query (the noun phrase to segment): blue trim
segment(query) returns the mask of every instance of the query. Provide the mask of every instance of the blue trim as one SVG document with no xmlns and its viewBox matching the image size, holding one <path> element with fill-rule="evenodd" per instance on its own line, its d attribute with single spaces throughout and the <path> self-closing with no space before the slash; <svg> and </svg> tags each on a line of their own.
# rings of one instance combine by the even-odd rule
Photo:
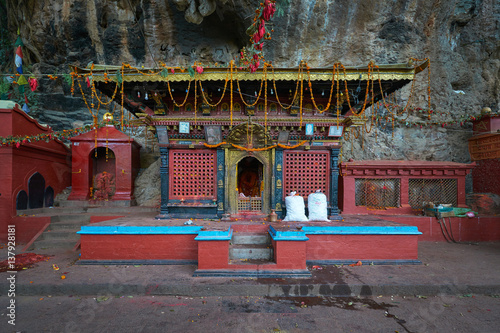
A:
<svg viewBox="0 0 500 333">
<path fill-rule="evenodd" d="M 230 227 L 227 231 L 200 231 L 195 239 L 197 241 L 217 241 L 230 240 L 232 237 L 233 231 Z"/>
<path fill-rule="evenodd" d="M 308 239 L 303 231 L 279 231 L 275 230 L 272 226 L 269 226 L 269 233 L 273 240 L 278 241 L 305 241 L 310 240 Z"/>
<path fill-rule="evenodd" d="M 305 226 L 301 229 L 307 234 L 315 235 L 334 234 L 343 234 L 350 235 L 355 234 L 366 235 L 370 234 L 377 235 L 418 235 L 422 234 L 416 226 L 320 226 Z"/>
<path fill-rule="evenodd" d="M 197 260 L 170 259 L 146 259 L 124 260 L 87 260 L 79 260 L 74 264 L 79 265 L 197 265 Z"/>
<path fill-rule="evenodd" d="M 306 270 L 240 270 L 233 270 L 229 269 L 215 270 L 202 270 L 198 269 L 194 272 L 193 277 L 243 277 L 250 278 L 248 277 L 261 278 L 310 278 L 312 275 L 310 271 Z"/>
<path fill-rule="evenodd" d="M 419 260 L 415 259 L 390 259 L 382 260 L 378 259 L 374 260 L 368 260 L 366 259 L 360 260 L 338 259 L 325 259 L 321 260 L 307 260 L 306 262 L 307 266 L 318 265 L 346 265 L 355 264 L 360 261 L 361 261 L 362 265 L 366 266 L 375 265 L 420 265 L 423 263 Z"/>
<path fill-rule="evenodd" d="M 82 226 L 80 231 L 77 232 L 77 234 L 198 234 L 202 227 L 203 226 Z"/>
</svg>

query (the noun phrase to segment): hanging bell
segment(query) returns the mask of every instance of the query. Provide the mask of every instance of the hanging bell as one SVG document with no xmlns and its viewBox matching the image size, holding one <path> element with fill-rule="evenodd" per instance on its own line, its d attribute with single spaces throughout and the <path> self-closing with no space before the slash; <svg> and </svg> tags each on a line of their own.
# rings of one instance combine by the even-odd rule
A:
<svg viewBox="0 0 500 333">
<path fill-rule="evenodd" d="M 145 98 L 143 99 L 148 100 L 148 94 L 146 91 L 145 96 Z"/>
</svg>

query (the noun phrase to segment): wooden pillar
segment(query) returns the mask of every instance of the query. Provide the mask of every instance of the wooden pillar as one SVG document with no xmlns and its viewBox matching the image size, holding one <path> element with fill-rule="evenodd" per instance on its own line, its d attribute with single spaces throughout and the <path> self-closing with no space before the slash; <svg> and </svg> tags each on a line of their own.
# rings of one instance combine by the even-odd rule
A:
<svg viewBox="0 0 500 333">
<path fill-rule="evenodd" d="M 274 194 L 274 199 L 271 206 L 271 209 L 275 209 L 278 218 L 283 218 L 283 200 L 282 202 L 283 194 L 283 148 L 276 148 L 275 153 L 275 161 L 273 169 L 274 177 L 274 185 L 275 189 Z"/>
<path fill-rule="evenodd" d="M 161 191 L 161 195 L 160 214 L 156 216 L 156 219 L 166 219 L 170 218 L 168 209 L 169 197 L 169 151 L 168 147 L 164 147 L 160 146 L 160 154 L 161 162 L 160 169 Z"/>
<path fill-rule="evenodd" d="M 329 215 L 329 220 L 342 220 L 342 217 L 339 215 L 340 211 L 338 207 L 338 185 L 339 169 L 338 162 L 340 150 L 339 148 L 332 148 L 330 156 L 330 192 Z"/>
<path fill-rule="evenodd" d="M 225 211 L 224 203 L 225 183 L 224 185 L 225 179 L 225 152 L 223 148 L 219 147 L 217 150 L 217 214 L 218 218 L 221 218 Z"/>
</svg>

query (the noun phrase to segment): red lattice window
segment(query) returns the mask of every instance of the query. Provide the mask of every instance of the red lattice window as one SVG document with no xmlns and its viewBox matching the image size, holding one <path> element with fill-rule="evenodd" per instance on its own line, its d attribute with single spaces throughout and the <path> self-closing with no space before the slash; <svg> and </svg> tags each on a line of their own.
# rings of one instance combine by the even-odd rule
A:
<svg viewBox="0 0 500 333">
<path fill-rule="evenodd" d="M 172 150 L 170 157 L 170 197 L 173 199 L 212 199 L 216 198 L 216 157 L 214 151 L 206 150 L 191 151 L 181 150 L 176 151 Z"/>
<path fill-rule="evenodd" d="M 283 159 L 283 197 L 286 197 L 291 191 L 295 191 L 307 200 L 307 196 L 319 189 L 328 196 L 329 192 L 329 151 L 313 151 L 309 152 L 295 151 L 285 151 Z"/>
</svg>

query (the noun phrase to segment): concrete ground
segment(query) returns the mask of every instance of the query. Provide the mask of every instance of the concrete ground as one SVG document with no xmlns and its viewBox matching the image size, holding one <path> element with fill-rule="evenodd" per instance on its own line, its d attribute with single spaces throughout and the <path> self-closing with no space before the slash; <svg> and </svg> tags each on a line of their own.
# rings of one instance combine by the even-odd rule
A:
<svg viewBox="0 0 500 333">
<path fill-rule="evenodd" d="M 78 265 L 79 252 L 65 251 L 48 249 L 37 251 L 38 254 L 52 255 L 49 260 L 37 263 L 34 267 L 15 273 L 16 295 L 111 295 L 115 296 L 128 295 L 176 295 L 203 296 L 266 296 L 277 297 L 300 296 L 330 296 L 427 295 L 496 294 L 500 294 L 500 243 L 457 244 L 440 242 L 419 242 L 419 259 L 422 265 L 367 265 L 351 267 L 347 266 L 316 266 L 308 267 L 312 274 L 312 278 L 292 279 L 236 278 L 222 277 L 192 277 L 197 265 Z M 8 273 L 0 273 L 0 288 L 2 295 L 8 288 L 9 282 L 4 278 Z M 4 259 L 7 255 L 4 247 L 1 253 Z M 58 266 L 60 270 L 53 270 L 53 264 Z"/>
<path fill-rule="evenodd" d="M 172 296 L 139 296 L 125 295 L 113 297 L 101 296 L 97 297 L 72 295 L 62 296 L 20 296 L 16 297 L 15 327 L 4 310 L 0 316 L 0 332 L 6 332 L 135 332 L 202 332 L 206 333 L 237 332 L 421 332 L 479 332 L 484 333 L 497 332 L 500 321 L 500 303 L 496 297 L 474 295 L 417 297 L 386 296 L 368 297 L 308 297 L 280 298 L 249 296 L 200 297 Z M 6 309 L 9 300 L 4 295 L 0 299 L 0 308 Z"/>
<path fill-rule="evenodd" d="M 394 266 L 372 265 L 354 266 L 321 266 L 309 267 L 313 277 L 305 279 L 210 278 L 192 277 L 196 265 L 181 265 L 161 266 L 149 265 L 89 266 L 76 264 L 80 253 L 60 250 L 39 250 L 38 254 L 53 255 L 48 260 L 37 263 L 31 268 L 14 273 L 0 272 L 0 332 L 207 332 L 481 332 L 497 332 L 500 321 L 500 243 L 457 244 L 420 242 L 418 255 L 423 265 Z M 7 308 L 13 300 L 15 305 L 16 327 L 9 324 L 11 310 Z M 5 246 L 0 252 L 3 259 L 7 257 Z M 7 281 L 13 274 L 16 279 Z M 60 269 L 54 270 L 53 263 Z"/>
</svg>

